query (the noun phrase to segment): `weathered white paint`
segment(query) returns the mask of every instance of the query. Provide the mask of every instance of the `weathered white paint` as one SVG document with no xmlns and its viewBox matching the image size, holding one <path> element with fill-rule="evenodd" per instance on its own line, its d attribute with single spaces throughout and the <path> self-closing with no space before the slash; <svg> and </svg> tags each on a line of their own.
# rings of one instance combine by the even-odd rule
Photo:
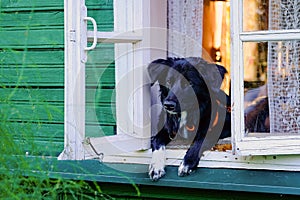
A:
<svg viewBox="0 0 300 200">
<path fill-rule="evenodd" d="M 244 125 L 242 120 L 244 115 L 243 110 L 243 94 L 244 89 L 243 74 L 244 74 L 243 69 L 243 50 L 242 43 L 239 37 L 241 31 L 243 26 L 242 23 L 242 18 L 239 12 L 243 9 L 242 1 L 238 0 L 239 1 L 230 2 L 231 10 L 231 18 L 230 16 L 231 24 L 231 82 L 231 87 L 232 91 L 231 95 L 232 121 L 232 140 L 233 150 L 237 149 L 236 148 L 236 142 L 241 140 L 242 135 L 240 134 L 242 129 L 244 131 Z"/>
<path fill-rule="evenodd" d="M 166 41 L 166 22 L 160 19 L 166 19 L 166 1 L 154 0 L 139 1 L 135 0 L 115 0 L 115 18 L 116 28 L 114 32 L 97 32 L 97 42 L 129 43 L 131 44 L 116 44 L 116 82 L 120 81 L 125 75 L 131 77 L 123 87 L 117 88 L 117 123 L 122 123 L 122 117 L 125 122 L 124 116 L 129 116 L 135 122 L 118 131 L 118 135 L 98 138 L 85 138 L 85 78 L 86 42 L 93 39 L 93 33 L 86 30 L 86 9 L 84 5 L 84 0 L 77 1 L 65 0 L 65 107 L 65 149 L 58 159 L 99 159 L 105 162 L 132 163 L 150 163 L 152 155 L 151 150 L 139 151 L 135 150 L 148 149 L 150 140 L 150 126 L 144 127 L 148 122 L 147 116 L 150 105 L 149 91 L 145 88 L 140 89 L 135 96 L 134 100 L 126 111 L 122 110 L 124 97 L 123 92 L 135 92 L 136 88 L 146 82 L 145 70 L 132 70 L 138 67 L 142 69 L 152 60 L 158 57 L 165 57 L 166 43 L 160 41 Z M 300 155 L 267 156 L 267 155 L 286 154 L 300 154 L 300 136 L 270 134 L 248 137 L 244 136 L 243 111 L 243 54 L 242 41 L 269 41 L 289 39 L 299 39 L 298 30 L 269 32 L 242 32 L 242 16 L 240 12 L 242 8 L 242 1 L 231 3 L 231 19 L 232 63 L 231 67 L 232 85 L 232 119 L 233 135 L 232 140 L 234 151 L 218 152 L 207 151 L 201 159 L 198 167 L 260 169 L 287 170 L 300 171 Z M 179 165 L 187 150 L 166 150 L 166 165 Z M 154 31 L 148 27 L 161 27 Z M 124 111 L 130 114 L 123 115 Z M 144 51 L 147 47 L 150 50 Z"/>
<path fill-rule="evenodd" d="M 64 122 L 65 126 L 64 150 L 57 159 L 75 159 L 77 160 L 84 159 L 84 153 L 83 142 L 85 135 L 85 71 L 86 53 L 84 49 L 86 48 L 87 41 L 86 37 L 81 37 L 86 35 L 86 22 L 84 19 L 86 16 L 85 0 L 71 1 L 73 0 L 65 0 L 64 3 L 65 16 L 64 20 L 65 26 L 65 98 L 64 100 L 65 104 L 64 108 L 65 116 Z"/>
<path fill-rule="evenodd" d="M 289 133 L 255 134 L 245 134 L 244 119 L 244 107 L 243 103 L 244 99 L 244 82 L 243 75 L 244 77 L 243 54 L 243 42 L 263 42 L 272 41 L 295 40 L 299 40 L 300 38 L 299 30 L 279 30 L 259 31 L 243 32 L 243 1 L 239 0 L 237 1 L 231 2 L 231 74 L 232 100 L 231 98 L 232 106 L 232 141 L 234 152 L 235 153 L 242 156 L 263 155 L 281 155 L 300 154 L 300 135 L 289 135 Z"/>
<path fill-rule="evenodd" d="M 273 41 L 277 41 L 296 40 L 300 40 L 300 29 L 294 29 L 290 30 L 282 30 L 262 31 L 244 32 L 240 33 L 240 37 L 241 41 L 246 42 L 256 42 Z"/>
<path fill-rule="evenodd" d="M 141 32 L 135 32 L 130 31 L 126 32 L 97 32 L 96 36 L 99 43 L 136 43 L 142 41 L 143 37 L 140 33 Z M 88 41 L 92 42 L 94 38 L 94 32 L 90 31 L 87 32 L 88 36 Z"/>
<path fill-rule="evenodd" d="M 156 58 L 166 56 L 166 37 L 167 1 L 155 0 L 147 0 L 143 1 L 135 0 L 115 0 L 114 5 L 114 10 L 115 28 L 114 32 L 97 32 L 94 20 L 87 16 L 87 12 L 84 0 L 77 1 L 65 0 L 65 112 L 65 148 L 58 159 L 84 159 L 98 153 L 101 154 L 109 152 L 118 154 L 120 147 L 132 151 L 138 149 L 143 149 L 149 147 L 151 131 L 149 111 L 150 105 L 150 95 L 146 84 L 147 80 L 146 67 L 150 61 Z M 130 77 L 123 81 L 121 87 L 117 87 L 116 92 L 117 100 L 117 118 L 118 134 L 121 135 L 107 137 L 86 139 L 85 136 L 85 63 L 87 59 L 86 50 L 92 49 L 86 46 L 88 41 L 94 41 L 92 46 L 94 49 L 96 40 L 100 42 L 127 43 L 128 44 L 116 44 L 116 84 L 125 76 Z M 87 31 L 87 20 L 93 21 L 94 26 L 94 31 Z M 151 31 L 151 27 L 157 27 L 164 28 L 164 31 Z M 128 100 L 133 93 L 134 97 L 132 101 Z M 128 119 L 132 120 L 128 124 Z"/>
<path fill-rule="evenodd" d="M 226 152 L 206 151 L 203 155 L 199 163 L 198 167 L 213 168 L 222 168 L 245 169 L 254 169 L 277 170 L 296 171 L 300 171 L 300 155 L 292 155 L 270 156 L 243 156 L 233 155 L 231 151 Z M 152 154 L 151 150 L 147 150 L 143 151 L 139 151 L 117 155 L 108 156 L 104 156 L 103 162 L 112 163 L 121 163 L 150 164 L 151 160 Z M 165 165 L 179 166 L 185 154 L 186 150 L 180 149 L 166 149 L 166 160 Z"/>
</svg>

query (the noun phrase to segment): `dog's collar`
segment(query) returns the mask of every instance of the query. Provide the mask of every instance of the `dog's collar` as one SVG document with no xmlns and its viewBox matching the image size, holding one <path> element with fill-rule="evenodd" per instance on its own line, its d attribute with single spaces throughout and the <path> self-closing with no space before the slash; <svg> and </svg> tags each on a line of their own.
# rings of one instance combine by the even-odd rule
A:
<svg viewBox="0 0 300 200">
<path fill-rule="evenodd" d="M 192 126 L 185 125 L 185 127 L 188 131 L 192 132 L 195 131 L 195 125 L 190 125 Z"/>
<path fill-rule="evenodd" d="M 211 126 L 208 130 L 210 133 L 214 127 L 218 124 L 219 118 L 219 113 L 220 112 L 216 111 L 216 114 L 213 122 Z"/>
<path fill-rule="evenodd" d="M 219 112 L 217 111 L 213 122 L 211 128 L 208 130 L 210 131 L 216 126 L 219 120 Z M 226 105 L 222 104 L 219 100 L 216 100 L 216 101 L 219 107 L 220 106 L 226 108 L 226 112 L 231 113 L 231 106 Z M 185 125 L 186 130 L 190 132 L 196 131 L 195 130 L 195 126 L 193 123 L 191 126 Z M 171 132 L 173 133 L 169 134 L 169 138 L 171 141 L 176 139 L 177 135 L 177 133 L 175 132 Z"/>
<path fill-rule="evenodd" d="M 213 122 L 211 128 L 209 128 L 209 132 L 210 131 L 218 124 L 219 118 L 219 112 L 217 111 L 216 110 L 216 114 Z M 226 108 L 226 112 L 231 113 L 231 106 L 225 105 L 224 105 L 218 100 L 216 100 L 216 101 L 219 107 L 220 106 Z"/>
<path fill-rule="evenodd" d="M 185 126 L 186 129 L 190 132 L 196 131 L 195 130 L 195 125 L 194 124 L 190 126 L 186 125 Z M 169 139 L 172 141 L 176 139 L 177 135 L 177 133 L 175 132 L 171 132 L 173 133 L 169 134 Z"/>
<path fill-rule="evenodd" d="M 225 111 L 231 113 L 231 106 L 226 105 L 222 104 L 217 98 L 216 102 L 218 105 L 219 106 L 223 107 L 227 110 Z"/>
</svg>

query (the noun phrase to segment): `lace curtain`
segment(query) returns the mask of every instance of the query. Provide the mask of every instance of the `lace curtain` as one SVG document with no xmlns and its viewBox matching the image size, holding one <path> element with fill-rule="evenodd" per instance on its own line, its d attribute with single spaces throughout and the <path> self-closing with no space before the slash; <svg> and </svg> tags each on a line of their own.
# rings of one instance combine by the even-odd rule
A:
<svg viewBox="0 0 300 200">
<path fill-rule="evenodd" d="M 270 111 L 270 129 L 271 133 L 300 133 L 300 41 L 292 41 L 269 42 L 268 73 L 268 88 Z M 270 30 L 275 30 L 300 29 L 300 0 L 270 0 L 269 5 L 270 5 L 269 26 Z"/>
<path fill-rule="evenodd" d="M 203 0 L 168 0 L 168 56 L 173 57 L 202 56 L 202 36 L 203 4 Z"/>
</svg>

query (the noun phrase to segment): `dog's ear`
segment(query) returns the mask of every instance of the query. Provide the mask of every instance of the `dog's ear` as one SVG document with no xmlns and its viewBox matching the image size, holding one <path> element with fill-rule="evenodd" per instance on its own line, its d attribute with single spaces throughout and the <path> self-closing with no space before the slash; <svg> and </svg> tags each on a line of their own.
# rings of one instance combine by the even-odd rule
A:
<svg viewBox="0 0 300 200">
<path fill-rule="evenodd" d="M 220 91 L 220 88 L 222 84 L 224 77 L 227 72 L 227 71 L 223 66 L 215 64 L 207 64 L 209 65 L 204 65 L 206 66 L 206 70 L 207 76 L 205 77 L 207 81 L 206 84 L 210 86 L 211 90 L 217 93 Z"/>
<path fill-rule="evenodd" d="M 216 66 L 221 76 L 223 82 L 224 78 L 224 77 L 227 72 L 227 70 L 225 69 L 226 68 L 220 65 L 216 64 Z"/>
<path fill-rule="evenodd" d="M 197 58 L 193 57 L 187 59 L 189 62 L 191 64 L 196 68 L 204 79 L 208 87 L 214 92 L 219 92 L 225 75 L 227 72 L 227 71 L 223 66 L 216 64 L 209 63 L 202 59 L 203 58 Z"/>
<path fill-rule="evenodd" d="M 162 59 L 158 59 L 156 60 L 155 60 L 148 65 L 148 73 L 150 77 L 151 83 L 152 86 L 157 80 L 161 85 L 164 82 L 167 75 L 169 69 L 173 64 L 173 60 L 171 59 L 166 59 L 168 60 Z"/>
</svg>

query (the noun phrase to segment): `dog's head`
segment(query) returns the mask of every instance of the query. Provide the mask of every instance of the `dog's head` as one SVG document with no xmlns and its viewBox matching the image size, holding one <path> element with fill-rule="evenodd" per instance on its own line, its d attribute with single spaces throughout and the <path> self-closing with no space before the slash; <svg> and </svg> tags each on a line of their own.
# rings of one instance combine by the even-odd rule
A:
<svg viewBox="0 0 300 200">
<path fill-rule="evenodd" d="M 171 114 L 177 114 L 184 111 L 188 111 L 199 108 L 203 103 L 207 103 L 211 99 L 211 95 L 217 94 L 220 90 L 220 87 L 224 78 L 225 73 L 227 72 L 225 68 L 219 65 L 209 63 L 201 58 L 191 57 L 189 58 L 176 58 L 158 59 L 149 64 L 148 71 L 152 83 L 158 82 L 160 86 L 161 98 L 161 102 L 165 110 Z"/>
</svg>

